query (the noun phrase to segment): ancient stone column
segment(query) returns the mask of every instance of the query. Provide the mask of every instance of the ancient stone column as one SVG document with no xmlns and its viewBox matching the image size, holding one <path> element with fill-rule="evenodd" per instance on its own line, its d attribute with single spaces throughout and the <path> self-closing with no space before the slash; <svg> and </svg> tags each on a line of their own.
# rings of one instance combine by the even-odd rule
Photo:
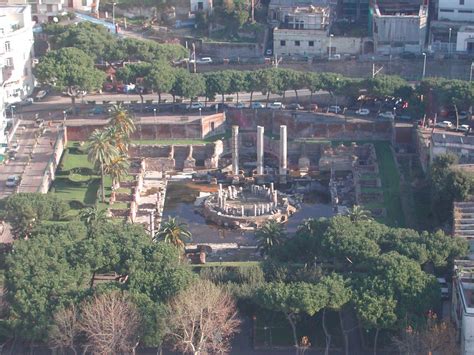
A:
<svg viewBox="0 0 474 355">
<path fill-rule="evenodd" d="M 232 139 L 231 143 L 232 155 L 232 171 L 233 175 L 238 175 L 239 173 L 239 154 L 238 150 L 239 142 L 239 127 L 235 125 L 233 126 L 232 127 Z"/>
<path fill-rule="evenodd" d="M 287 173 L 287 126 L 285 125 L 281 125 L 280 128 L 280 139 L 279 160 L 279 174 L 282 175 L 286 175 Z"/>
<path fill-rule="evenodd" d="M 264 127 L 262 126 L 257 126 L 257 175 L 263 175 L 264 169 Z"/>
</svg>

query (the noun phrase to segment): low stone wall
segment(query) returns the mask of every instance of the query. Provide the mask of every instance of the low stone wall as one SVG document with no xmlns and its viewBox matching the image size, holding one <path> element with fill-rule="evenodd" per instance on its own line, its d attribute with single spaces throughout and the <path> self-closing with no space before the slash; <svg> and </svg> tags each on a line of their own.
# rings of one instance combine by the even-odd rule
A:
<svg viewBox="0 0 474 355">
<path fill-rule="evenodd" d="M 55 177 L 55 173 L 61 159 L 64 150 L 67 144 L 67 134 L 64 129 L 59 131 L 54 146 L 53 152 L 45 170 L 43 176 L 41 183 L 37 191 L 44 194 L 48 192 Z"/>
</svg>

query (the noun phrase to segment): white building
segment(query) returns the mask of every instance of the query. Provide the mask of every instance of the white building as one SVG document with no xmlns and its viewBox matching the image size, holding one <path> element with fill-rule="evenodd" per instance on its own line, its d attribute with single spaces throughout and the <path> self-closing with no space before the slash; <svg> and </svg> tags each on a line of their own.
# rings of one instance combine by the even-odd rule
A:
<svg viewBox="0 0 474 355">
<path fill-rule="evenodd" d="M 0 6 L 0 63 L 2 66 L 2 93 L 6 103 L 12 103 L 20 101 L 32 93 L 34 86 L 34 79 L 32 71 L 33 47 L 33 38 L 31 14 L 30 6 Z"/>
<path fill-rule="evenodd" d="M 474 25 L 472 26 L 462 26 L 457 33 L 456 44 L 456 51 L 459 52 L 466 52 L 472 54 L 474 54 Z M 474 20 L 474 16 L 473 14 L 473 18 Z"/>
<path fill-rule="evenodd" d="M 33 21 L 40 23 L 50 21 L 56 16 L 67 13 L 69 11 L 77 10 L 85 12 L 96 13 L 99 6 L 99 0 L 3 0 L 2 3 L 9 5 L 31 5 L 31 13 Z"/>
<path fill-rule="evenodd" d="M 461 355 L 469 355 L 474 354 L 474 261 L 470 260 L 455 260 L 454 265 L 453 290 L 452 295 L 452 305 L 451 310 L 452 316 L 458 331 L 458 339 L 460 340 L 461 350 Z"/>
<path fill-rule="evenodd" d="M 195 12 L 211 12 L 213 7 L 213 1 L 211 0 L 190 0 L 190 12 L 194 13 Z"/>
<path fill-rule="evenodd" d="M 474 0 L 439 0 L 438 7 L 438 20 L 459 21 L 463 21 L 474 22 Z"/>
</svg>

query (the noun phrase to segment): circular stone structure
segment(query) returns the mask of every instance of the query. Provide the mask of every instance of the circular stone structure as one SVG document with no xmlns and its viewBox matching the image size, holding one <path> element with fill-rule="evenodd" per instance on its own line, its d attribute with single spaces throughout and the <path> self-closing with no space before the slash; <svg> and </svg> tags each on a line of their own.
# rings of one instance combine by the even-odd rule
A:
<svg viewBox="0 0 474 355">
<path fill-rule="evenodd" d="M 220 183 L 218 192 L 211 195 L 206 198 L 203 203 L 203 214 L 206 219 L 218 225 L 231 228 L 250 229 L 254 229 L 258 228 L 268 220 L 274 220 L 281 223 L 287 222 L 288 218 L 297 210 L 294 206 L 290 204 L 288 197 L 284 196 L 274 189 L 273 182 L 269 187 L 262 185 L 251 185 L 244 188 L 231 185 L 224 189 Z"/>
</svg>

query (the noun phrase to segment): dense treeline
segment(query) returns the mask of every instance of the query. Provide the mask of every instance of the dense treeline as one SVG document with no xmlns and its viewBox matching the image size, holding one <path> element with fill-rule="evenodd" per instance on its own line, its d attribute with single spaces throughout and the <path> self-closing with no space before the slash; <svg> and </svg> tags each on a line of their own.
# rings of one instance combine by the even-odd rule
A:
<svg viewBox="0 0 474 355">
<path fill-rule="evenodd" d="M 149 91 L 156 92 L 161 102 L 161 94 L 167 93 L 173 96 L 191 99 L 202 96 L 212 100 L 218 95 L 223 99 L 224 95 L 235 94 L 242 92 L 255 93 L 285 95 L 286 91 L 293 90 L 298 100 L 298 90 L 305 89 L 309 90 L 311 96 L 321 89 L 333 95 L 341 95 L 354 99 L 363 94 L 378 98 L 397 97 L 408 101 L 430 115 L 437 111 L 441 105 L 456 105 L 457 110 L 467 110 L 474 99 L 474 84 L 465 81 L 429 78 L 414 86 L 398 76 L 379 75 L 374 78 L 362 79 L 347 78 L 339 74 L 327 73 L 305 72 L 281 68 L 271 68 L 252 71 L 225 70 L 199 74 L 193 74 L 182 68 L 176 68 L 171 65 L 173 61 L 188 57 L 188 52 L 183 46 L 172 44 L 160 44 L 153 41 L 133 39 L 120 39 L 112 35 L 103 27 L 87 23 L 81 23 L 76 26 L 49 25 L 46 29 L 52 36 L 54 50 L 46 54 L 36 69 L 36 76 L 40 82 L 51 85 L 73 97 L 83 95 L 88 91 L 100 90 L 106 78 L 100 70 L 94 68 L 94 63 L 115 63 L 132 62 L 117 70 L 117 78 L 125 83 L 135 83 L 139 94 Z"/>
</svg>

